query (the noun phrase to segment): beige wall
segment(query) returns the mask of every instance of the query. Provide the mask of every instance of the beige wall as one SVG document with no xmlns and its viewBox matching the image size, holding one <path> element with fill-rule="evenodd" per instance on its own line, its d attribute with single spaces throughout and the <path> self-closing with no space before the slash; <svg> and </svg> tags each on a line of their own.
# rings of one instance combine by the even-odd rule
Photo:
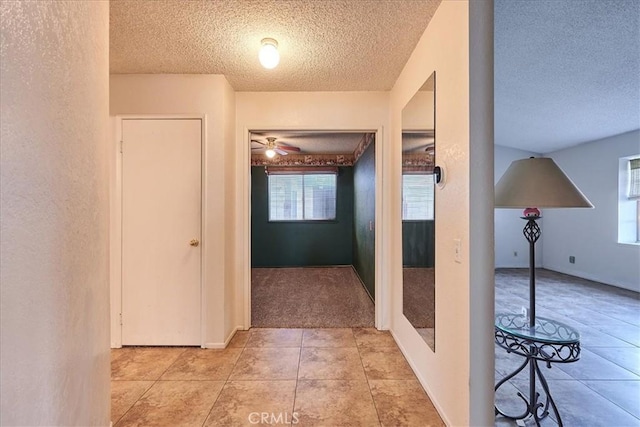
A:
<svg viewBox="0 0 640 427">
<path fill-rule="evenodd" d="M 402 130 L 430 130 L 434 129 L 434 101 L 435 93 L 432 91 L 418 91 L 405 106 L 402 111 Z"/>
<path fill-rule="evenodd" d="M 229 207 L 225 211 L 225 241 L 227 242 L 225 252 L 225 301 L 224 334 L 225 340 L 229 340 L 236 329 L 240 324 L 237 319 L 236 304 L 237 293 L 235 273 L 234 269 L 236 261 L 234 256 L 236 244 L 235 239 L 235 230 L 240 222 L 236 217 L 235 211 L 237 170 L 235 162 L 236 151 L 235 146 L 235 127 L 236 123 L 235 92 L 230 85 L 226 84 L 223 91 L 224 101 L 224 139 L 225 153 L 224 158 L 226 163 L 225 168 L 225 206 Z"/>
<path fill-rule="evenodd" d="M 2 2 L 1 115 L 1 269 L 0 424 L 9 426 L 24 425 L 110 425 L 109 289 L 108 278 L 108 166 L 106 149 L 108 129 L 108 71 L 109 7 L 107 2 Z"/>
<path fill-rule="evenodd" d="M 493 424 L 492 404 L 493 358 L 493 341 L 491 334 L 493 309 L 493 286 L 488 282 L 493 268 L 492 243 L 493 201 L 492 162 L 472 172 L 471 165 L 493 157 L 493 141 L 481 125 L 493 123 L 492 112 L 483 116 L 474 116 L 476 104 L 470 102 L 470 79 L 477 78 L 472 84 L 486 88 L 493 79 L 493 75 L 476 76 L 469 36 L 477 37 L 488 30 L 484 27 L 479 35 L 470 33 L 470 4 L 466 1 L 442 2 L 391 92 L 391 135 L 393 147 L 390 172 L 391 186 L 390 202 L 392 207 L 391 224 L 392 308 L 391 331 L 420 380 L 447 423 L 454 426 L 485 425 Z M 446 186 L 436 191 L 436 353 L 431 351 L 402 313 L 401 207 L 401 111 L 434 70 L 436 73 L 436 109 L 437 163 L 446 166 Z M 488 195 L 482 203 L 473 205 L 475 219 L 470 213 L 470 200 L 473 192 Z M 454 261 L 454 239 L 461 239 L 462 257 L 460 264 Z M 473 345 L 475 338 L 482 340 L 479 348 Z M 472 150 L 477 152 L 478 159 L 472 159 Z M 487 2 L 487 8 L 492 10 L 492 2 Z M 472 123 L 479 129 L 472 133 Z M 492 97 L 483 101 L 492 103 Z M 484 244 L 481 253 L 476 252 Z"/>
<path fill-rule="evenodd" d="M 229 205 L 234 187 L 233 177 L 235 172 L 233 168 L 233 135 L 235 94 L 224 76 L 216 75 L 112 75 L 110 79 L 110 112 L 111 116 L 124 115 L 184 115 L 205 116 L 204 167 L 204 194 L 203 265 L 204 282 L 203 287 L 203 345 L 207 347 L 222 347 L 235 326 L 234 313 L 233 271 L 228 271 L 226 267 L 232 263 L 233 245 L 227 238 L 233 228 L 233 204 Z M 116 156 L 116 141 L 112 137 L 112 151 Z M 121 284 L 114 278 L 111 285 L 117 288 Z M 117 338 L 112 335 L 112 344 L 117 345 Z"/>
</svg>

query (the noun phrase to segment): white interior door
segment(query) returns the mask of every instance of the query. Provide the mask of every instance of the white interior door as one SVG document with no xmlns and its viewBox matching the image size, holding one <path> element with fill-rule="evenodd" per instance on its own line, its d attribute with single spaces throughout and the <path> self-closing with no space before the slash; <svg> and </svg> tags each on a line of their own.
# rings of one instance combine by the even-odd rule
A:
<svg viewBox="0 0 640 427">
<path fill-rule="evenodd" d="M 123 119 L 122 127 L 122 345 L 200 345 L 201 311 L 201 180 L 201 119 Z"/>
</svg>

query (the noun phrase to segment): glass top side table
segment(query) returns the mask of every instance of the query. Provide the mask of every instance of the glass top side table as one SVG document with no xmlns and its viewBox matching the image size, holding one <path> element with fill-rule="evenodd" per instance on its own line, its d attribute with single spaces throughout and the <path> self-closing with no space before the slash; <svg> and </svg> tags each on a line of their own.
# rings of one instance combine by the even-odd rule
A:
<svg viewBox="0 0 640 427">
<path fill-rule="evenodd" d="M 520 314 L 496 314 L 495 319 L 495 342 L 509 353 L 513 353 L 525 358 L 523 363 L 514 371 L 498 382 L 494 388 L 495 392 L 505 383 L 529 366 L 529 394 L 528 398 L 518 391 L 517 395 L 526 403 L 525 411 L 520 414 L 507 414 L 496 406 L 495 412 L 513 420 L 523 420 L 532 416 L 537 426 L 549 413 L 549 406 L 553 410 L 559 425 L 563 424 L 545 378 L 538 365 L 539 361 L 544 362 L 549 369 L 552 363 L 570 363 L 579 360 L 580 352 L 580 336 L 577 330 L 561 322 L 542 317 L 536 317 L 534 326 L 530 326 L 530 319 Z M 540 400 L 540 394 L 536 390 L 536 374 L 539 379 L 545 394 L 544 400 Z"/>
</svg>

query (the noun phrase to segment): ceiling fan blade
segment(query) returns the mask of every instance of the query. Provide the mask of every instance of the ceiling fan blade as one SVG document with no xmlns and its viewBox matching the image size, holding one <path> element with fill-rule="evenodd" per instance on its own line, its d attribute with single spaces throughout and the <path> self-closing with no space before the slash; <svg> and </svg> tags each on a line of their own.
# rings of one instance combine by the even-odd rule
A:
<svg viewBox="0 0 640 427">
<path fill-rule="evenodd" d="M 256 143 L 260 144 L 264 146 L 268 145 L 267 144 L 258 140 L 252 139 L 251 141 L 252 143 Z"/>
<path fill-rule="evenodd" d="M 279 149 L 283 150 L 296 152 L 300 152 L 300 147 L 282 145 L 278 144 L 276 148 Z"/>
<path fill-rule="evenodd" d="M 281 147 L 275 147 L 274 150 L 277 153 L 281 155 L 288 155 L 288 152 L 281 149 Z"/>
</svg>

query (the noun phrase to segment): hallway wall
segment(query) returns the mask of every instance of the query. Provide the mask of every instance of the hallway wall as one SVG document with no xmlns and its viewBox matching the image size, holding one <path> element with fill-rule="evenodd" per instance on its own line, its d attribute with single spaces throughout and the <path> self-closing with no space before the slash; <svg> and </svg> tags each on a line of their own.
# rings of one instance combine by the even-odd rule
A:
<svg viewBox="0 0 640 427">
<path fill-rule="evenodd" d="M 391 125 L 393 150 L 391 160 L 391 196 L 388 202 L 393 208 L 390 220 L 392 224 L 389 261 L 392 265 L 392 333 L 447 425 L 460 426 L 494 425 L 493 400 L 494 361 L 493 338 L 493 301 L 494 297 L 493 222 L 493 2 L 456 1 L 441 3 L 391 91 Z M 432 351 L 403 314 L 401 218 L 401 185 L 402 109 L 434 71 L 436 72 L 436 119 L 438 164 L 445 166 L 445 187 L 436 189 L 436 326 L 436 352 Z M 455 240 L 460 241 L 460 260 L 455 261 Z"/>
<path fill-rule="evenodd" d="M 108 126 L 109 2 L 44 2 L 2 2 L 2 57 L 0 61 L 1 149 L 2 167 L 0 171 L 1 216 L 0 377 L 0 424 L 6 426 L 65 425 L 110 425 L 110 392 L 108 230 L 108 167 L 107 144 Z"/>
</svg>

